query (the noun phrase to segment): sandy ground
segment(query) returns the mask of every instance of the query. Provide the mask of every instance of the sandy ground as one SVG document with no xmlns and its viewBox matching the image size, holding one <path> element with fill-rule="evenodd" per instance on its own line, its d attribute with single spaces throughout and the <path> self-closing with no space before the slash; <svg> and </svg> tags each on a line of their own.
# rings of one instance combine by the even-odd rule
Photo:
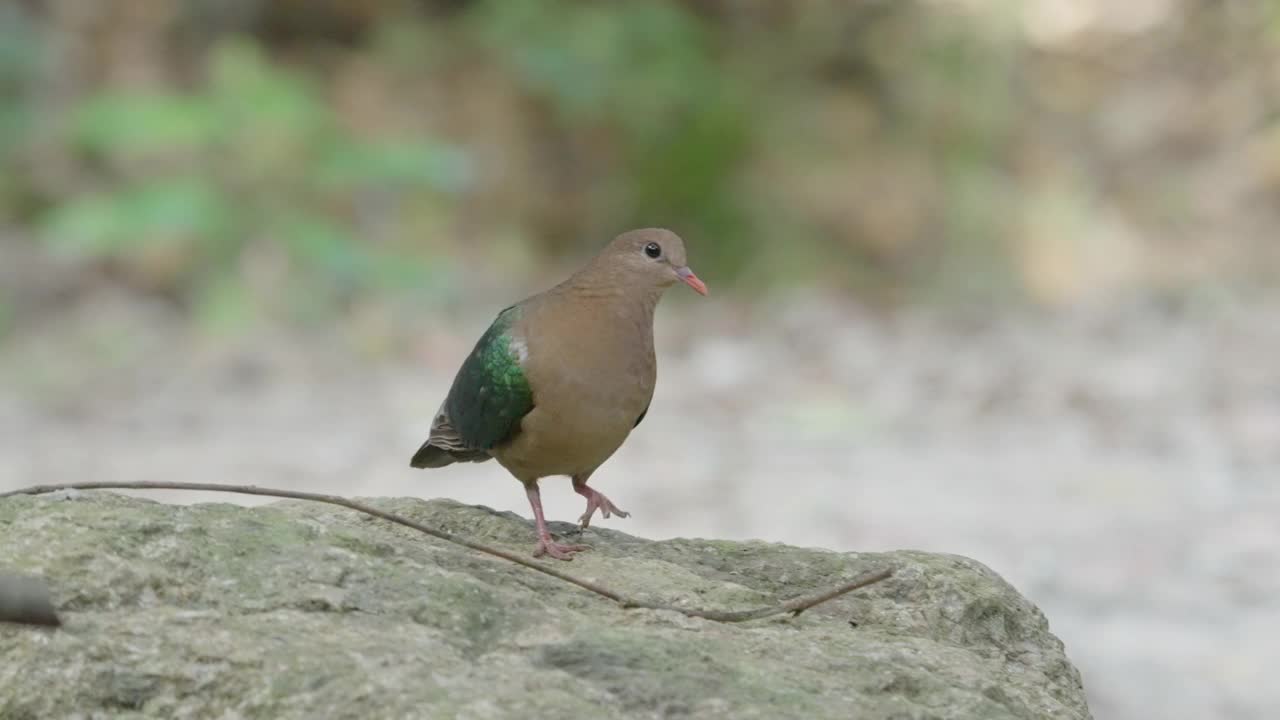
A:
<svg viewBox="0 0 1280 720">
<path fill-rule="evenodd" d="M 879 318 L 846 304 L 811 299 L 741 308 L 722 302 L 669 302 L 660 315 L 660 385 L 649 417 L 594 482 L 634 516 L 606 524 L 645 537 L 695 536 L 751 538 L 838 549 L 916 548 L 969 555 L 995 568 L 1041 606 L 1084 675 L 1096 718 L 1108 720 L 1280 718 L 1280 685 L 1271 677 L 1280 655 L 1280 306 L 1231 305 L 995 318 L 920 311 Z M 73 479 L 169 479 L 256 484 L 356 495 L 445 496 L 529 515 L 522 491 L 494 462 L 423 473 L 407 466 L 456 367 L 488 319 L 430 320 L 397 330 L 414 339 L 410 352 L 370 352 L 374 343 L 281 337 L 240 342 L 238 351 L 188 339 L 158 310 L 104 300 L 0 345 L 0 489 Z M 543 481 L 550 516 L 571 521 L 583 508 L 564 479 Z M 224 495 L 198 499 L 253 501 Z"/>
</svg>

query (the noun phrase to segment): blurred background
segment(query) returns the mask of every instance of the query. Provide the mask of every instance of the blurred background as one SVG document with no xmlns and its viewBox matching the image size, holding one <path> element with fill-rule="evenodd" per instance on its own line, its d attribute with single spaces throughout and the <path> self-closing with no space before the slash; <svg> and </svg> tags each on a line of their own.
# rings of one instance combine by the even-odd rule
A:
<svg viewBox="0 0 1280 720">
<path fill-rule="evenodd" d="M 494 463 L 424 473 L 407 468 L 458 365 L 498 309 L 555 282 L 621 229 L 659 225 L 681 232 L 711 298 L 673 289 L 659 314 L 660 383 L 651 414 L 594 483 L 634 516 L 603 525 L 648 537 L 752 538 L 848 550 L 915 548 L 969 555 L 993 567 L 1041 606 L 1082 672 L 1098 719 L 1269 718 L 1280 716 L 1280 603 L 1280 241 L 1280 3 L 1273 0 L 686 0 L 610 3 L 563 0 L 3 0 L 0 20 L 0 489 L 71 480 L 177 480 L 257 484 L 356 495 L 446 496 L 529 515 L 523 493 Z M 543 482 L 550 516 L 572 521 L 582 510 L 567 481 Z M 251 500 L 152 494 L 162 500 Z"/>
</svg>

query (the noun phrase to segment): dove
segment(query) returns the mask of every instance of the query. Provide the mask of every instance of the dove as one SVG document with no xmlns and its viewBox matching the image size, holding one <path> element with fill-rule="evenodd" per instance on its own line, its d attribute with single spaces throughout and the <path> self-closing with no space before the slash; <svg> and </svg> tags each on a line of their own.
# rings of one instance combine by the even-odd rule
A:
<svg viewBox="0 0 1280 720">
<path fill-rule="evenodd" d="M 575 491 L 586 499 L 586 510 L 578 521 L 585 530 L 598 510 L 604 518 L 630 516 L 588 483 L 595 473 L 620 447 L 647 414 L 657 381 L 653 326 L 656 307 L 666 290 L 681 282 L 705 297 L 709 289 L 688 266 L 685 245 L 680 237 L 667 229 L 649 228 L 623 232 L 563 283 L 501 311 L 463 362 L 431 424 L 428 438 L 410 460 L 413 468 L 440 468 L 459 462 L 483 462 L 494 459 L 523 485 L 534 516 L 537 539 L 533 555 L 568 560 L 588 546 L 555 542 L 547 527 L 538 484 L 543 477 L 568 476 Z"/>
</svg>

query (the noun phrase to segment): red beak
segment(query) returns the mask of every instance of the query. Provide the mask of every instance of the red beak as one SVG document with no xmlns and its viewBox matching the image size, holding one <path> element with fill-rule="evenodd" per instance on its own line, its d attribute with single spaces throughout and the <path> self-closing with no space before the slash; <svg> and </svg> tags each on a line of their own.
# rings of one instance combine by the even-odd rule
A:
<svg viewBox="0 0 1280 720">
<path fill-rule="evenodd" d="M 701 295 L 705 296 L 708 295 L 708 289 L 705 283 L 696 276 L 690 268 L 686 267 L 676 268 L 676 273 L 679 278 Z"/>
</svg>

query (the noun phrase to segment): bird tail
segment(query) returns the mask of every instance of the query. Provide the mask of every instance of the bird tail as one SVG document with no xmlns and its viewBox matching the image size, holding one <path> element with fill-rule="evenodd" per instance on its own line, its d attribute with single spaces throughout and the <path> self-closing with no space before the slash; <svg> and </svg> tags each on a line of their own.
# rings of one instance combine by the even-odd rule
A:
<svg viewBox="0 0 1280 720">
<path fill-rule="evenodd" d="M 455 462 L 443 449 L 431 445 L 429 440 L 421 446 L 413 456 L 410 462 L 411 467 L 420 469 L 444 467 Z"/>
<path fill-rule="evenodd" d="M 435 416 L 428 439 L 421 446 L 410 461 L 411 467 L 422 469 L 429 468 L 440 468 L 459 462 L 483 462 L 492 458 L 487 451 L 468 447 L 451 423 L 443 405 Z"/>
<path fill-rule="evenodd" d="M 483 450 L 455 449 L 449 449 L 433 444 L 431 440 L 427 440 L 414 455 L 410 463 L 411 467 L 422 469 L 444 467 L 459 462 L 483 462 L 491 459 L 491 455 Z"/>
<path fill-rule="evenodd" d="M 420 469 L 444 467 L 458 461 L 449 450 L 433 445 L 429 439 L 417 451 L 412 458 L 410 463 L 411 467 Z"/>
</svg>

